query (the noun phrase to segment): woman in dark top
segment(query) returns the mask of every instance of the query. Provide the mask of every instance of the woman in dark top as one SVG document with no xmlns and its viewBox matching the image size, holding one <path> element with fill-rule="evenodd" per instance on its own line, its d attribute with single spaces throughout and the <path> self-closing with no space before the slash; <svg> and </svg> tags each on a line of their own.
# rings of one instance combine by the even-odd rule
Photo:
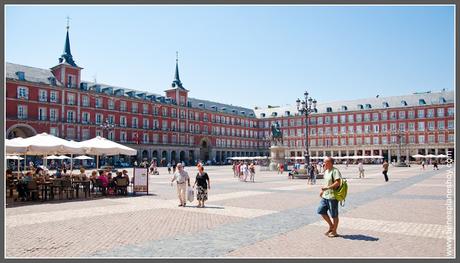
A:
<svg viewBox="0 0 460 263">
<path fill-rule="evenodd" d="M 198 207 L 204 207 L 204 202 L 208 199 L 207 196 L 207 189 L 210 189 L 210 182 L 208 174 L 204 171 L 204 167 L 200 164 L 196 167 L 198 167 L 198 171 L 195 182 L 193 186 L 197 185 L 197 197 L 198 203 L 199 201 Z"/>
</svg>

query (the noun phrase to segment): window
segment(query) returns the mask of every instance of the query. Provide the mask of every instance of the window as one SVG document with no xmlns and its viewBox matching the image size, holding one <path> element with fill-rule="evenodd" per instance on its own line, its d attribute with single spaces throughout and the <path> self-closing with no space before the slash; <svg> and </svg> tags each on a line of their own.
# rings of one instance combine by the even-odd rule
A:
<svg viewBox="0 0 460 263">
<path fill-rule="evenodd" d="M 354 115 L 348 115 L 348 121 L 349 123 L 353 123 L 354 121 Z"/>
<path fill-rule="evenodd" d="M 75 105 L 75 94 L 71 93 L 67 93 L 67 104 L 70 105 Z"/>
<path fill-rule="evenodd" d="M 448 120 L 448 129 L 450 130 L 454 129 L 454 121 L 452 120 Z"/>
<path fill-rule="evenodd" d="M 373 127 L 373 133 L 379 133 L 379 125 L 378 124 L 374 124 Z"/>
<path fill-rule="evenodd" d="M 167 134 L 163 134 L 162 138 L 162 142 L 165 144 L 168 143 L 168 135 Z"/>
<path fill-rule="evenodd" d="M 445 143 L 445 135 L 444 134 L 440 134 L 439 136 L 438 134 L 438 143 Z"/>
<path fill-rule="evenodd" d="M 82 115 L 82 123 L 85 124 L 89 123 L 90 121 L 90 114 L 87 112 L 83 112 Z"/>
<path fill-rule="evenodd" d="M 348 145 L 354 145 L 354 138 L 349 138 L 348 141 Z"/>
<path fill-rule="evenodd" d="M 399 119 L 405 119 L 406 115 L 406 112 L 404 111 L 399 111 Z"/>
<path fill-rule="evenodd" d="M 333 117 L 333 124 L 337 124 L 338 122 L 338 117 L 339 116 L 335 115 Z"/>
<path fill-rule="evenodd" d="M 363 126 L 360 125 L 356 126 L 356 132 L 357 134 L 361 134 L 362 132 L 362 127 Z"/>
<path fill-rule="evenodd" d="M 387 144 L 388 142 L 387 137 L 385 136 L 381 138 L 381 143 L 383 144 Z"/>
<path fill-rule="evenodd" d="M 66 138 L 70 140 L 75 139 L 75 128 L 67 128 L 66 136 L 67 134 Z"/>
<path fill-rule="evenodd" d="M 138 104 L 136 103 L 132 103 L 132 111 L 133 113 L 137 113 L 138 111 Z"/>
<path fill-rule="evenodd" d="M 132 120 L 132 128 L 138 128 L 138 118 L 137 117 L 133 117 Z"/>
<path fill-rule="evenodd" d="M 340 133 L 343 135 L 345 135 L 347 130 L 346 131 L 346 126 L 341 126 L 340 129 Z"/>
<path fill-rule="evenodd" d="M 126 132 L 122 132 L 124 131 L 120 132 L 120 141 L 122 142 L 126 142 L 127 139 Z"/>
<path fill-rule="evenodd" d="M 373 143 L 374 145 L 378 145 L 379 143 L 379 138 L 377 137 L 373 137 Z"/>
<path fill-rule="evenodd" d="M 120 101 L 120 111 L 126 111 L 127 109 L 127 105 L 126 101 Z"/>
<path fill-rule="evenodd" d="M 17 115 L 18 119 L 26 119 L 27 117 L 27 106 L 23 105 L 18 105 L 18 110 Z"/>
<path fill-rule="evenodd" d="M 365 134 L 370 133 L 370 125 L 364 125 L 364 133 L 367 133 Z"/>
<path fill-rule="evenodd" d="M 449 107 L 448 110 L 448 116 L 453 116 L 455 112 L 453 107 Z"/>
<path fill-rule="evenodd" d="M 163 117 L 167 117 L 168 115 L 168 113 L 167 108 L 162 108 L 162 115 Z"/>
<path fill-rule="evenodd" d="M 445 128 L 445 121 L 438 121 L 437 124 L 438 130 L 444 130 Z"/>
<path fill-rule="evenodd" d="M 108 115 L 108 119 L 107 120 L 109 124 L 114 124 L 114 115 Z"/>
<path fill-rule="evenodd" d="M 330 116 L 326 116 L 325 119 L 325 124 L 330 124 L 331 123 Z"/>
<path fill-rule="evenodd" d="M 429 121 L 428 124 L 428 130 L 433 131 L 434 130 L 435 122 L 433 121 Z"/>
<path fill-rule="evenodd" d="M 95 107 L 97 108 L 101 108 L 103 107 L 103 103 L 102 98 L 96 98 L 95 103 Z"/>
<path fill-rule="evenodd" d="M 317 120 L 318 125 L 319 124 L 323 124 L 323 118 L 322 117 L 318 117 Z"/>
<path fill-rule="evenodd" d="M 145 143 L 149 143 L 149 135 L 146 133 L 144 133 L 143 136 L 143 142 Z"/>
<path fill-rule="evenodd" d="M 381 120 L 387 120 L 387 112 L 385 111 L 383 112 L 381 112 Z"/>
<path fill-rule="evenodd" d="M 67 87 L 75 87 L 75 84 L 73 80 L 74 80 L 74 76 L 70 75 L 68 75 L 68 78 Z"/>
<path fill-rule="evenodd" d="M 154 105 L 153 111 L 153 113 L 156 117 L 158 114 L 158 107 L 156 107 Z"/>
<path fill-rule="evenodd" d="M 340 123 L 343 124 L 346 122 L 346 117 L 348 116 L 344 115 L 341 115 L 340 118 Z"/>
<path fill-rule="evenodd" d="M 114 131 L 109 131 L 108 134 L 108 139 L 113 141 L 115 136 L 114 135 Z"/>
<path fill-rule="evenodd" d="M 42 102 L 47 102 L 47 91 L 45 90 L 39 90 L 39 101 Z"/>
<path fill-rule="evenodd" d="M 113 110 L 114 110 L 115 106 L 115 103 L 113 99 L 109 99 L 108 102 L 108 109 Z"/>
<path fill-rule="evenodd" d="M 83 96 L 82 97 L 82 106 L 87 107 L 89 107 L 89 97 L 85 95 Z"/>
<path fill-rule="evenodd" d="M 434 109 L 428 109 L 427 112 L 427 117 L 429 118 L 433 118 L 434 116 Z"/>
<path fill-rule="evenodd" d="M 372 116 L 373 121 L 378 121 L 379 119 L 379 114 L 377 113 L 373 113 Z"/>
<path fill-rule="evenodd" d="M 420 144 L 424 144 L 425 142 L 425 136 L 423 135 L 419 135 L 418 138 L 418 143 Z"/>
<path fill-rule="evenodd" d="M 365 114 L 364 115 L 364 121 L 367 121 L 365 122 L 370 121 L 370 115 L 371 114 L 367 113 Z"/>
<path fill-rule="evenodd" d="M 47 116 L 47 109 L 45 108 L 39 108 L 38 111 L 38 119 L 42 121 L 45 121 Z"/>
<path fill-rule="evenodd" d="M 370 145 L 371 143 L 371 138 L 370 137 L 366 137 L 364 138 L 364 142 L 366 145 Z"/>
<path fill-rule="evenodd" d="M 58 102 L 58 95 L 57 91 L 50 91 L 50 102 Z"/>
<path fill-rule="evenodd" d="M 392 136 L 390 137 L 391 143 L 392 144 L 396 144 L 397 142 L 397 137 L 396 136 Z"/>
<path fill-rule="evenodd" d="M 396 123 L 390 123 L 390 129 L 392 132 L 396 132 L 397 128 L 396 127 Z"/>
<path fill-rule="evenodd" d="M 408 118 L 410 119 L 414 119 L 415 118 L 415 114 L 414 111 L 408 111 Z"/>
<path fill-rule="evenodd" d="M 166 131 L 167 129 L 168 131 L 168 122 L 165 120 L 163 120 L 162 123 L 162 130 Z"/>
<path fill-rule="evenodd" d="M 145 129 L 149 129 L 149 120 L 147 119 L 143 119 L 143 128 Z"/>
<path fill-rule="evenodd" d="M 18 80 L 24 81 L 25 79 L 25 72 L 19 71 L 17 72 L 16 73 L 17 77 L 18 75 Z"/>
<path fill-rule="evenodd" d="M 382 124 L 381 129 L 382 133 L 388 132 L 387 131 L 387 124 Z"/>
<path fill-rule="evenodd" d="M 57 109 L 50 109 L 50 121 L 54 121 L 53 122 L 57 121 L 58 118 Z"/>
<path fill-rule="evenodd" d="M 429 135 L 428 138 L 428 142 L 430 143 L 434 143 L 435 141 L 435 136 L 433 135 Z"/>
<path fill-rule="evenodd" d="M 75 112 L 73 111 L 67 111 L 67 122 L 70 123 L 74 123 L 75 121 Z"/>
<path fill-rule="evenodd" d="M 362 122 L 362 114 L 357 114 L 356 117 L 356 122 Z"/>
<path fill-rule="evenodd" d="M 405 127 L 406 127 L 405 123 L 399 123 L 399 131 L 405 131 Z"/>
<path fill-rule="evenodd" d="M 390 120 L 396 120 L 396 115 L 397 117 L 396 113 L 397 112 L 390 112 Z"/>
<path fill-rule="evenodd" d="M 444 108 L 438 108 L 437 111 L 437 117 L 444 117 L 445 113 L 444 115 L 445 111 L 444 113 Z"/>
<path fill-rule="evenodd" d="M 349 134 L 353 134 L 354 132 L 354 127 L 352 126 L 348 126 L 348 132 Z"/>
<path fill-rule="evenodd" d="M 101 124 L 102 122 L 103 115 L 101 114 L 96 114 L 96 124 Z"/>
<path fill-rule="evenodd" d="M 19 86 L 17 89 L 17 98 L 20 99 L 28 99 L 28 89 L 27 87 Z"/>
<path fill-rule="evenodd" d="M 425 112 L 422 108 L 422 110 L 418 110 L 418 113 L 417 117 L 420 118 L 424 118 L 425 116 Z"/>
<path fill-rule="evenodd" d="M 423 122 L 418 122 L 418 131 L 424 131 L 425 129 L 425 123 Z"/>
<path fill-rule="evenodd" d="M 176 118 L 177 117 L 177 113 L 176 109 L 171 109 L 171 116 L 172 118 Z M 198 116 L 197 121 L 199 118 Z"/>
<path fill-rule="evenodd" d="M 409 123 L 408 122 L 408 127 L 409 131 L 415 131 L 415 123 L 413 122 Z"/>
<path fill-rule="evenodd" d="M 83 129 L 82 132 L 82 140 L 86 140 L 90 138 L 90 133 L 88 129 Z"/>
<path fill-rule="evenodd" d="M 120 126 L 122 127 L 126 127 L 127 123 L 126 118 L 126 116 L 120 116 Z"/>
<path fill-rule="evenodd" d="M 333 145 L 336 146 L 338 145 L 338 138 L 334 138 L 333 141 Z"/>
<path fill-rule="evenodd" d="M 454 137 L 455 139 L 454 134 L 449 134 L 448 137 L 448 142 L 454 142 Z"/>
<path fill-rule="evenodd" d="M 333 134 L 336 135 L 338 134 L 338 128 L 339 127 L 335 126 L 333 128 Z"/>
<path fill-rule="evenodd" d="M 415 142 L 415 136 L 411 135 L 410 137 L 409 135 L 409 143 L 414 144 Z"/>
<path fill-rule="evenodd" d="M 149 109 L 148 105 L 149 106 L 148 104 L 143 104 L 143 114 L 147 114 L 149 113 L 148 109 Z"/>
</svg>

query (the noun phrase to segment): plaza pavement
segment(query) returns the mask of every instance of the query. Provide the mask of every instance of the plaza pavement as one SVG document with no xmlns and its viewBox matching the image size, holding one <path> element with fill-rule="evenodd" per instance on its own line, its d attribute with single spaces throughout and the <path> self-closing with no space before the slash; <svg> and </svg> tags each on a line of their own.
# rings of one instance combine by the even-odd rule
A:
<svg viewBox="0 0 460 263">
<path fill-rule="evenodd" d="M 279 175 L 275 172 L 257 170 L 256 182 L 239 182 L 233 175 L 230 166 L 206 167 L 211 179 L 211 187 L 206 208 L 196 208 L 196 201 L 184 208 L 177 206 L 176 189 L 169 184 L 170 177 L 165 168 L 160 168 L 160 175 L 149 177 L 150 195 L 116 198 L 112 197 L 77 201 L 41 203 L 8 207 L 5 211 L 6 257 L 44 257 L 48 258 L 75 257 L 227 257 L 235 258 L 271 257 L 449 257 L 447 246 L 448 235 L 446 205 L 446 180 L 448 168 L 441 166 L 440 171 L 433 171 L 431 165 L 423 172 L 419 166 L 399 168 L 389 166 L 390 182 L 384 182 L 380 165 L 367 165 L 364 179 L 357 179 L 357 166 L 338 166 L 349 183 L 349 191 L 345 207 L 340 208 L 339 238 L 328 238 L 323 234 L 327 229 L 320 216 L 316 214 L 322 180 L 317 180 L 317 185 L 307 185 L 304 179 L 289 180 L 286 173 Z M 197 170 L 193 167 L 186 167 L 190 174 L 195 175 Z"/>
</svg>

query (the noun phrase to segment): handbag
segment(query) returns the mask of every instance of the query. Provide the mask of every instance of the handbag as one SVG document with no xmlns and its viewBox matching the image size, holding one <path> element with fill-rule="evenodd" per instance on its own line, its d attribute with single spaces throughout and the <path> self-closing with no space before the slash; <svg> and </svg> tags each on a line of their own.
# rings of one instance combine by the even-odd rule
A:
<svg viewBox="0 0 460 263">
<path fill-rule="evenodd" d="M 189 202 L 193 202 L 194 198 L 194 191 L 193 189 L 189 187 L 187 191 L 187 199 Z"/>
</svg>

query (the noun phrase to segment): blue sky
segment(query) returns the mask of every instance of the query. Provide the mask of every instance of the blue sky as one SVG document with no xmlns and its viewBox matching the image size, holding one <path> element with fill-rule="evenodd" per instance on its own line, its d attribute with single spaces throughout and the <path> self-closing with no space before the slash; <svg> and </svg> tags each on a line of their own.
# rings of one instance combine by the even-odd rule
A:
<svg viewBox="0 0 460 263">
<path fill-rule="evenodd" d="M 382 96 L 400 95 L 429 90 L 454 89 L 454 6 L 225 6 L 51 6 L 6 6 L 5 45 L 5 61 L 48 69 L 55 65 L 63 51 L 66 28 L 66 16 L 70 16 L 70 33 L 72 54 L 77 64 L 83 68 L 81 79 L 91 81 L 96 77 L 98 82 L 161 94 L 173 81 L 176 50 L 179 54 L 180 76 L 185 88 L 190 90 L 189 96 L 247 107 L 291 104 L 307 90 L 320 102 Z"/>
</svg>

